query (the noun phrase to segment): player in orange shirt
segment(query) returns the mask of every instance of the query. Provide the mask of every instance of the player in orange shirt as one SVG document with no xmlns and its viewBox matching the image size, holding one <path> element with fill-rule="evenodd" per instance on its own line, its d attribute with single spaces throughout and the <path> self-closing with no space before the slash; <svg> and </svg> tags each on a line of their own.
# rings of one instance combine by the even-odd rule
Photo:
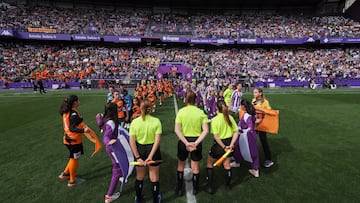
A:
<svg viewBox="0 0 360 203">
<path fill-rule="evenodd" d="M 120 95 L 119 90 L 114 90 L 113 96 L 114 94 L 114 99 L 110 102 L 115 103 L 116 103 L 118 108 L 118 120 L 119 126 L 123 127 L 125 123 L 125 122 L 129 121 L 129 114 L 128 109 L 127 109 L 124 101 L 119 97 Z"/>
<path fill-rule="evenodd" d="M 90 132 L 90 130 L 87 126 L 83 127 L 83 119 L 80 115 L 77 109 L 80 105 L 80 101 L 77 95 L 72 95 L 65 99 L 60 107 L 59 113 L 62 116 L 64 131 L 63 143 L 68 149 L 70 153 L 68 164 L 64 170 L 59 176 L 60 179 L 69 179 L 67 186 L 70 187 L 80 184 L 86 180 L 76 177 L 76 173 L 80 156 L 83 154 L 82 134 Z"/>
<path fill-rule="evenodd" d="M 152 107 L 152 112 L 154 112 L 156 107 L 156 98 L 155 89 L 153 89 L 151 88 L 148 93 L 148 97 L 147 97 L 149 102 L 151 103 Z"/>
<path fill-rule="evenodd" d="M 132 120 L 133 120 L 141 115 L 140 104 L 139 99 L 137 98 L 133 98 L 133 102 L 132 109 L 133 113 L 132 114 Z"/>
<path fill-rule="evenodd" d="M 164 86 L 162 81 L 157 81 L 156 85 L 157 89 L 156 88 L 158 96 L 160 101 L 158 102 L 160 102 L 160 106 L 161 106 L 164 98 Z"/>
</svg>

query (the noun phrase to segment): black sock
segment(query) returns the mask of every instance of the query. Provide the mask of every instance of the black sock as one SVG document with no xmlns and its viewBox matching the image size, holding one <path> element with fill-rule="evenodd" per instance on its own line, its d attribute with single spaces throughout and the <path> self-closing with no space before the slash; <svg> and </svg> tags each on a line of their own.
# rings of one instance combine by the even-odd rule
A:
<svg viewBox="0 0 360 203">
<path fill-rule="evenodd" d="M 193 183 L 193 189 L 197 191 L 198 191 L 199 179 L 199 173 L 197 174 L 193 174 L 193 181 L 192 179 Z"/>
<path fill-rule="evenodd" d="M 138 180 L 136 178 L 135 184 L 136 198 L 139 202 L 140 200 L 141 202 L 142 196 L 143 180 Z"/>
<path fill-rule="evenodd" d="M 210 188 L 212 186 L 213 172 L 213 168 L 208 168 L 206 169 L 207 173 L 207 177 L 206 178 L 207 184 Z"/>
<path fill-rule="evenodd" d="M 184 172 L 182 171 L 177 171 L 177 190 L 182 190 L 183 180 Z"/>
<path fill-rule="evenodd" d="M 225 169 L 225 185 L 229 186 L 231 181 L 232 173 L 231 169 Z"/>
<path fill-rule="evenodd" d="M 156 203 L 157 203 L 158 199 L 160 184 L 159 186 L 159 181 L 155 182 L 151 182 L 152 184 L 152 190 L 153 202 Z"/>
</svg>

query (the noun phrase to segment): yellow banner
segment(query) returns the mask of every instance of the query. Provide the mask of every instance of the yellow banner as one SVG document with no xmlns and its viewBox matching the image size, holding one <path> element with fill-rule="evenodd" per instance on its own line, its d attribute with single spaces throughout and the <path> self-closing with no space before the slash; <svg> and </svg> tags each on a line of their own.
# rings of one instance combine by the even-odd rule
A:
<svg viewBox="0 0 360 203">
<path fill-rule="evenodd" d="M 56 29 L 44 28 L 37 28 L 29 27 L 28 30 L 28 32 L 32 32 L 47 33 L 55 33 L 57 32 Z"/>
</svg>

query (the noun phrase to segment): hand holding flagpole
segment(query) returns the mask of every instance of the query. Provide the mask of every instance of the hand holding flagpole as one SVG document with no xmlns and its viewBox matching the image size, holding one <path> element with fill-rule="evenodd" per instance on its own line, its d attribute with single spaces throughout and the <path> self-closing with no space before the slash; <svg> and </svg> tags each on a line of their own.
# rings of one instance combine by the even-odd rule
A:
<svg viewBox="0 0 360 203">
<path fill-rule="evenodd" d="M 222 157 L 217 160 L 213 165 L 215 167 L 216 166 L 220 166 L 222 163 L 229 155 L 229 154 L 233 151 L 229 149 L 229 150 L 226 151 L 222 156 Z"/>
<path fill-rule="evenodd" d="M 164 161 L 162 160 L 150 160 L 146 162 L 146 166 L 147 165 L 158 163 L 162 163 Z M 130 162 L 130 165 L 137 166 L 141 166 L 141 162 L 135 161 L 134 162 Z"/>
</svg>

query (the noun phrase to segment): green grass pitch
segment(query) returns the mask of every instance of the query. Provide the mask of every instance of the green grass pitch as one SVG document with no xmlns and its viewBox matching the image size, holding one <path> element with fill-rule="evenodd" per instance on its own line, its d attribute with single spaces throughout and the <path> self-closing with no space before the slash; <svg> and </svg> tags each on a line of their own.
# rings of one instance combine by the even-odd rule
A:
<svg viewBox="0 0 360 203">
<path fill-rule="evenodd" d="M 265 90 L 266 95 L 274 109 L 280 109 L 280 131 L 278 135 L 268 135 L 270 147 L 276 164 L 270 169 L 260 168 L 260 178 L 256 179 L 247 173 L 250 164 L 243 163 L 241 167 L 233 169 L 232 189 L 226 192 L 223 187 L 224 173 L 222 167 L 215 170 L 215 194 L 210 195 L 202 191 L 196 196 L 198 203 L 238 202 L 358 202 L 360 197 L 360 136 L 359 123 L 360 90 L 318 90 L 314 91 L 302 90 Z M 61 142 L 63 132 L 61 118 L 57 113 L 59 105 L 65 97 L 72 93 L 80 96 L 81 105 L 79 110 L 88 125 L 102 137 L 95 123 L 95 113 L 102 112 L 106 99 L 106 91 L 93 91 L 50 91 L 45 95 L 34 94 L 33 92 L 0 92 L 0 188 L 0 202 L 103 202 L 111 176 L 111 163 L 104 149 L 91 159 L 90 155 L 94 147 L 85 137 L 84 141 L 85 153 L 79 162 L 78 176 L 88 179 L 84 184 L 73 188 L 68 188 L 65 181 L 57 177 L 68 161 L 68 152 Z M 177 139 L 173 131 L 175 117 L 173 99 L 169 98 L 153 115 L 161 119 L 163 127 L 161 146 L 164 162 L 161 166 L 160 189 L 164 202 L 186 202 L 186 196 L 176 197 L 173 191 L 175 181 L 177 161 L 176 157 Z M 134 175 L 133 173 L 119 200 L 114 202 L 134 202 Z M 151 202 L 151 195 L 149 181 L 145 181 L 143 193 L 147 202 Z M 204 142 L 203 153 L 205 157 L 212 143 L 212 136 L 208 135 Z M 206 157 L 202 162 L 201 185 L 205 184 Z M 264 160 L 261 145 L 259 145 L 261 165 Z M 251 98 L 251 93 L 246 93 L 244 98 Z M 181 108 L 182 102 L 178 101 Z"/>
</svg>

